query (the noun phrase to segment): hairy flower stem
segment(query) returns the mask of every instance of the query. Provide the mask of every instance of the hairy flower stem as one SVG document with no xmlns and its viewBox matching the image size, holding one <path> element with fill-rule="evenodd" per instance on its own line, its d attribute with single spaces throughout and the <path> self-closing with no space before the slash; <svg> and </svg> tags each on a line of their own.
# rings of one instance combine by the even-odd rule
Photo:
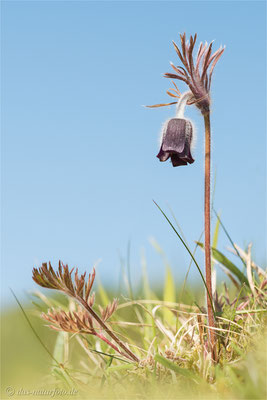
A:
<svg viewBox="0 0 267 400">
<path fill-rule="evenodd" d="M 204 211 L 205 227 L 205 259 L 206 281 L 208 291 L 210 295 L 210 297 L 207 292 L 208 325 L 209 325 L 210 348 L 213 360 L 217 362 L 216 345 L 216 341 L 215 332 L 213 328 L 215 328 L 215 323 L 212 305 L 211 303 L 212 295 L 211 263 L 210 231 L 210 221 L 211 217 L 210 210 L 210 201 L 211 161 L 211 141 L 210 118 L 210 111 L 204 115 L 205 131 L 205 190 L 204 197 L 205 207 Z"/>
<path fill-rule="evenodd" d="M 140 360 L 128 349 L 125 345 L 108 327 L 94 311 L 89 305 L 82 297 L 78 296 L 75 296 L 76 300 L 88 311 L 97 322 L 112 339 L 118 344 L 120 348 L 124 350 L 124 351 L 128 356 L 131 359 L 138 363 L 139 363 Z"/>
</svg>

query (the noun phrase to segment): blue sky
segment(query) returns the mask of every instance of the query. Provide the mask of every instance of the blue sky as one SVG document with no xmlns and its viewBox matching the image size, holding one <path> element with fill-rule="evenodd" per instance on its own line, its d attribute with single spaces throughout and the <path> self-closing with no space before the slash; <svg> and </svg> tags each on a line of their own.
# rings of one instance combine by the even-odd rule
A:
<svg viewBox="0 0 267 400">
<path fill-rule="evenodd" d="M 214 49 L 225 43 L 226 50 L 216 67 L 212 86 L 213 178 L 216 172 L 215 206 L 235 242 L 245 247 L 252 240 L 254 260 L 263 265 L 266 261 L 265 207 L 266 203 L 266 135 L 265 123 L 266 95 L 266 69 L 265 2 L 249 1 L 124 2 L 2 1 L 2 276 L 4 302 L 10 301 L 9 286 L 19 294 L 36 287 L 31 280 L 31 269 L 50 259 L 54 264 L 59 259 L 89 271 L 94 263 L 101 258 L 97 273 L 104 283 L 118 285 L 120 270 L 119 252 L 125 259 L 129 240 L 131 244 L 131 275 L 135 285 L 141 278 L 140 255 L 144 250 L 151 279 L 160 282 L 165 273 L 162 262 L 148 240 L 153 237 L 160 243 L 172 265 L 179 282 L 183 281 L 189 261 L 188 256 L 153 203 L 153 198 L 167 211 L 170 206 L 192 247 L 203 229 L 203 121 L 198 111 L 193 107 L 186 109 L 186 115 L 195 122 L 198 134 L 194 165 L 173 169 L 169 163 L 160 163 L 157 158 L 159 133 L 163 122 L 174 115 L 174 108 L 146 109 L 143 105 L 169 101 L 165 91 L 171 86 L 162 74 L 171 70 L 169 62 L 179 63 L 171 42 L 181 33 L 198 34 L 198 41 L 215 39 Z M 224 252 L 229 243 L 221 231 L 218 247 Z M 198 279 L 197 273 L 192 270 L 190 279 Z M 203 267 L 203 255 L 199 252 L 198 259 Z M 181 91 L 186 91 L 185 85 L 178 82 Z"/>
</svg>

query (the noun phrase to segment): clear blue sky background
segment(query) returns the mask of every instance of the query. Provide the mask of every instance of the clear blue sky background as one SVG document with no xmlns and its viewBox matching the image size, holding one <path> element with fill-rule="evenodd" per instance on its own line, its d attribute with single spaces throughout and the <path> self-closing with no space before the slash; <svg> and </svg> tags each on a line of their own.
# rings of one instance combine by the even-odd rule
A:
<svg viewBox="0 0 267 400">
<path fill-rule="evenodd" d="M 214 49 L 225 43 L 226 50 L 215 70 L 212 92 L 213 167 L 217 174 L 215 205 L 233 239 L 242 246 L 253 241 L 253 256 L 258 263 L 264 264 L 266 260 L 265 206 L 266 202 L 265 90 L 266 50 L 265 27 L 265 1 L 156 2 L 2 1 L 2 8 L 2 224 L 2 276 L 4 303 L 10 301 L 9 285 L 21 296 L 24 291 L 35 287 L 31 280 L 31 269 L 50 259 L 54 264 L 59 259 L 89 271 L 99 258 L 98 274 L 104 283 L 118 285 L 120 271 L 119 252 L 126 257 L 127 241 L 131 240 L 131 271 L 134 284 L 138 283 L 141 277 L 140 256 L 142 247 L 145 251 L 151 280 L 160 282 L 165 274 L 162 262 L 148 240 L 153 236 L 165 250 L 180 283 L 184 278 L 189 261 L 188 256 L 153 203 L 153 198 L 167 211 L 171 206 L 192 248 L 203 228 L 203 123 L 199 112 L 191 106 L 185 113 L 196 123 L 198 134 L 194 165 L 173 169 L 169 163 L 160 163 L 156 157 L 161 124 L 175 113 L 173 108 L 147 109 L 141 105 L 169 101 L 165 91 L 171 85 L 161 74 L 170 71 L 169 61 L 178 62 L 171 40 L 178 40 L 178 33 L 198 34 L 198 40 L 215 40 Z M 223 252 L 229 243 L 221 231 L 219 247 Z M 192 268 L 191 279 L 200 279 Z M 199 252 L 198 259 L 203 267 L 203 255 Z M 182 92 L 187 88 L 178 82 Z"/>
</svg>

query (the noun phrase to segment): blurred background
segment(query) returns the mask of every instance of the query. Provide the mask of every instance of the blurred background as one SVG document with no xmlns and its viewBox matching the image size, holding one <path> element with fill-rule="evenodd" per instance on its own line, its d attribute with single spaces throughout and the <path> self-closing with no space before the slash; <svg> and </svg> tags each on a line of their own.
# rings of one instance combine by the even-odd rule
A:
<svg viewBox="0 0 267 400">
<path fill-rule="evenodd" d="M 169 62 L 179 63 L 171 41 L 179 42 L 179 33 L 198 34 L 198 42 L 215 40 L 214 49 L 226 44 L 226 51 L 216 67 L 212 88 L 213 178 L 216 182 L 214 205 L 234 241 L 243 247 L 253 241 L 253 258 L 263 266 L 266 260 L 265 204 L 266 200 L 265 91 L 266 71 L 265 2 L 165 2 L 47 2 L 3 1 L 2 6 L 2 248 L 2 307 L 14 305 L 9 286 L 24 300 L 24 294 L 35 287 L 31 279 L 31 268 L 49 260 L 55 265 L 59 259 L 88 272 L 97 261 L 97 273 L 103 284 L 114 287 L 119 283 L 122 263 L 128 258 L 133 285 L 137 286 L 141 278 L 140 257 L 144 253 L 151 281 L 160 282 L 164 273 L 161 260 L 150 242 L 153 237 L 165 251 L 178 281 L 183 282 L 189 261 L 189 257 L 153 203 L 154 198 L 170 216 L 172 211 L 192 248 L 203 228 L 203 120 L 197 109 L 189 106 L 185 114 L 195 122 L 198 137 L 194 155 L 196 162 L 188 167 L 174 168 L 168 163 L 160 163 L 156 156 L 159 147 L 158 140 L 162 123 L 175 113 L 174 107 L 147 109 L 145 105 L 172 101 L 165 93 L 172 83 L 161 75 L 171 70 Z M 218 248 L 223 250 L 229 245 L 226 237 L 221 231 Z M 192 268 L 189 279 L 198 279 L 198 273 Z M 176 81 L 180 90 L 186 89 L 182 82 Z M 199 251 L 198 258 L 203 266 L 203 255 Z"/>
</svg>

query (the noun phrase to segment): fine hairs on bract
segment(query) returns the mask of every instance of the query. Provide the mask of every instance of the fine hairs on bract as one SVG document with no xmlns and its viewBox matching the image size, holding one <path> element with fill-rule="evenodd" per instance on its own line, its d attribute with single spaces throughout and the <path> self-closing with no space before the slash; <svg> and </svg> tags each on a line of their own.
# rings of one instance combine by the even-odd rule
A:
<svg viewBox="0 0 267 400">
<path fill-rule="evenodd" d="M 184 118 L 184 113 L 187 101 L 192 98 L 192 94 L 189 90 L 188 92 L 183 93 L 177 104 L 176 109 L 176 113 L 174 118 L 185 119 L 191 123 L 193 129 L 192 130 L 192 137 L 190 146 L 190 150 L 193 151 L 194 150 L 196 146 L 197 138 L 196 128 L 194 122 L 188 118 Z M 167 128 L 169 121 L 173 118 L 168 118 L 162 125 L 162 127 L 159 136 L 159 146 L 161 146 L 162 141 Z M 186 136 L 188 137 L 189 132 L 186 129 Z"/>
</svg>

